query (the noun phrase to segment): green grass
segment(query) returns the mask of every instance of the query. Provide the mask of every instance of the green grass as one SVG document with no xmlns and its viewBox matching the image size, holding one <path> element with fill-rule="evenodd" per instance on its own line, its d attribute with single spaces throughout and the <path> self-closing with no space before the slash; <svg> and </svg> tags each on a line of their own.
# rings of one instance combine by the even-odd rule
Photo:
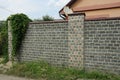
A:
<svg viewBox="0 0 120 80">
<path fill-rule="evenodd" d="M 15 64 L 11 70 L 7 72 L 7 74 L 12 75 L 23 77 L 33 78 L 35 79 L 42 80 L 40 79 L 51 80 L 71 80 L 84 79 L 88 79 L 103 80 L 120 80 L 120 77 L 116 75 L 108 74 L 97 72 L 96 71 L 92 72 L 89 73 L 84 71 L 85 70 L 80 70 L 68 68 L 60 68 L 51 66 L 48 64 L 44 62 L 30 62 L 28 63 L 23 63 Z"/>
</svg>

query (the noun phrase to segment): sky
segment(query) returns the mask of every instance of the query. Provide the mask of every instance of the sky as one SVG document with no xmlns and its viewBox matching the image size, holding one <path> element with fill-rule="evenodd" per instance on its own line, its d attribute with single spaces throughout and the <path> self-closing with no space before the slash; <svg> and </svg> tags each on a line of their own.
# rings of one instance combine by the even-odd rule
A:
<svg viewBox="0 0 120 80">
<path fill-rule="evenodd" d="M 64 4 L 66 4 L 71 0 L 0 0 L 0 20 L 6 20 L 7 18 L 8 17 L 13 14 L 19 13 L 23 13 L 27 15 L 29 18 L 34 19 L 38 19 L 43 18 L 41 17 L 47 15 L 51 16 L 56 19 L 60 18 L 59 15 L 58 11 L 66 5 Z"/>
</svg>

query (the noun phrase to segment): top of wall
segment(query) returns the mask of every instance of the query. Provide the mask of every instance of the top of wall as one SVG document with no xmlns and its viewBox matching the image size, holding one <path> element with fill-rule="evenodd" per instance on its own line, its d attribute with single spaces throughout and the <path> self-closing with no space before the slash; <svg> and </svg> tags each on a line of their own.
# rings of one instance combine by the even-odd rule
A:
<svg viewBox="0 0 120 80">
<path fill-rule="evenodd" d="M 35 22 L 31 22 L 28 24 L 43 24 L 56 23 L 67 23 L 69 21 L 65 20 L 60 20 L 62 21 L 45 21 Z"/>
<path fill-rule="evenodd" d="M 102 18 L 90 19 L 85 19 L 85 21 L 95 21 L 108 20 L 120 20 L 120 17 L 113 17 L 111 18 Z"/>
</svg>

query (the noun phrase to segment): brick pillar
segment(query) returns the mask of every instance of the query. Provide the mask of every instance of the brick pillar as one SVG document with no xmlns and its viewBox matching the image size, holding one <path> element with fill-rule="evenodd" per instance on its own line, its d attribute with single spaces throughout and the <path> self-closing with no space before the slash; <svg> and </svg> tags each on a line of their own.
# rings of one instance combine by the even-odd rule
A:
<svg viewBox="0 0 120 80">
<path fill-rule="evenodd" d="M 12 61 L 12 36 L 11 27 L 10 20 L 8 20 L 8 49 L 9 61 Z"/>
<path fill-rule="evenodd" d="M 83 59 L 84 55 L 83 57 L 84 51 L 83 47 L 84 49 L 84 22 L 85 14 L 83 13 L 78 13 L 76 14 L 69 14 L 68 21 L 68 40 L 69 40 L 68 44 L 70 53 L 69 54 L 69 67 L 80 68 L 78 69 L 83 69 Z"/>
</svg>

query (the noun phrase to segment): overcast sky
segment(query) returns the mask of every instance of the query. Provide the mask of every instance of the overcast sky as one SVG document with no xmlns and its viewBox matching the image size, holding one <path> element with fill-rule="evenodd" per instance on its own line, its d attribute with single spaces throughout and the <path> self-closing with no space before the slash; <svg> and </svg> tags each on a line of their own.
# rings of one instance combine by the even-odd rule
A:
<svg viewBox="0 0 120 80">
<path fill-rule="evenodd" d="M 36 19 L 40 18 L 44 15 L 46 15 L 46 14 L 54 17 L 55 18 L 60 18 L 58 13 L 61 8 L 71 0 L 0 0 L 0 20 L 6 20 L 6 18 L 12 14 L 21 13 L 23 13 L 27 15 L 32 19 Z"/>
</svg>

